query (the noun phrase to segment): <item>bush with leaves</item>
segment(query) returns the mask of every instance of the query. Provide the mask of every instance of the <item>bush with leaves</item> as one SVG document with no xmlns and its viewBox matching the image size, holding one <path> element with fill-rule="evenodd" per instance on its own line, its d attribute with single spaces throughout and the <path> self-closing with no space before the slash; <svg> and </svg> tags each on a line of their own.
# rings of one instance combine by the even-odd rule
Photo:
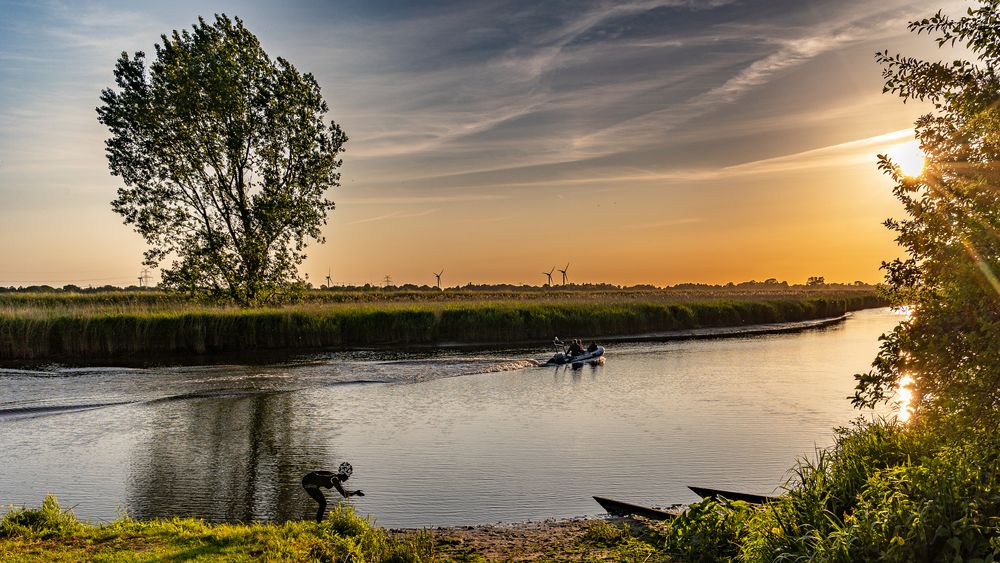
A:
<svg viewBox="0 0 1000 563">
<path fill-rule="evenodd" d="M 755 511 L 746 502 L 706 499 L 692 505 L 672 522 L 665 539 L 664 546 L 666 552 L 685 561 L 703 562 L 726 561 L 730 560 L 738 554 L 749 530 L 748 524 Z"/>
<path fill-rule="evenodd" d="M 13 537 L 21 537 L 31 539 L 47 539 L 72 535 L 80 531 L 84 527 L 71 511 L 62 509 L 56 497 L 48 494 L 39 508 L 11 508 L 0 521 L 0 538 Z"/>
<path fill-rule="evenodd" d="M 912 377 L 912 407 L 916 416 L 976 421 L 972 428 L 993 428 L 1000 416 L 1000 196 L 1000 83 L 1000 0 L 986 0 L 957 19 L 942 13 L 909 24 L 910 31 L 935 37 L 939 46 L 958 46 L 973 54 L 975 59 L 931 62 L 880 52 L 876 58 L 884 67 L 885 90 L 904 99 L 929 102 L 934 110 L 918 119 L 914 131 L 926 158 L 923 173 L 910 178 L 886 155 L 879 155 L 879 168 L 896 182 L 893 191 L 909 217 L 885 222 L 909 256 L 883 264 L 892 303 L 912 307 L 912 317 L 885 337 L 872 371 L 858 375 L 857 391 L 853 399 L 857 406 L 870 406 L 893 399 L 903 377 Z"/>
</svg>

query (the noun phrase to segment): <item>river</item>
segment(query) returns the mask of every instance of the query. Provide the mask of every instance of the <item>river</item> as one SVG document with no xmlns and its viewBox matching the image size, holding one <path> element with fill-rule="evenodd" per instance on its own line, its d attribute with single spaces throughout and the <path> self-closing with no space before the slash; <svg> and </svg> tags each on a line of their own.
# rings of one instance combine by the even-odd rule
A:
<svg viewBox="0 0 1000 563">
<path fill-rule="evenodd" d="M 351 461 L 355 472 L 346 487 L 363 489 L 367 496 L 350 499 L 359 512 L 390 528 L 522 521 L 601 514 L 591 495 L 661 506 L 696 501 L 687 484 L 765 494 L 779 491 L 796 459 L 833 443 L 834 429 L 862 414 L 849 406 L 856 372 L 867 370 L 878 348 L 877 337 L 901 320 L 900 313 L 880 309 L 855 312 L 843 323 L 797 333 L 721 339 L 609 344 L 605 364 L 576 370 L 534 365 L 553 351 L 547 348 L 487 351 L 357 352 L 301 356 L 270 364 L 132 368 L 47 366 L 34 369 L 0 369 L 0 504 L 37 506 L 48 492 L 83 519 L 106 522 L 125 511 L 132 517 L 196 516 L 211 521 L 271 521 L 312 517 L 316 508 L 298 483 L 304 473 Z"/>
</svg>

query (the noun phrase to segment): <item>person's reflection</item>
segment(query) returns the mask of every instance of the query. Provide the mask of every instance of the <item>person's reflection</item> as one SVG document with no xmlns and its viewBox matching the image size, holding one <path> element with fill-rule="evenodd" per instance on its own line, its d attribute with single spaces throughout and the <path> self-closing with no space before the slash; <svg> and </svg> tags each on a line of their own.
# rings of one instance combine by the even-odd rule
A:
<svg viewBox="0 0 1000 563">
<path fill-rule="evenodd" d="M 128 511 L 139 518 L 194 516 L 214 521 L 282 520 L 300 519 L 304 497 L 299 486 L 300 476 L 312 467 L 321 466 L 333 456 L 328 450 L 329 436 L 317 439 L 316 433 L 302 430 L 307 418 L 293 393 L 273 393 L 238 397 L 204 397 L 173 400 L 149 406 L 156 409 L 148 444 L 138 444 L 131 463 L 126 502 Z"/>
</svg>

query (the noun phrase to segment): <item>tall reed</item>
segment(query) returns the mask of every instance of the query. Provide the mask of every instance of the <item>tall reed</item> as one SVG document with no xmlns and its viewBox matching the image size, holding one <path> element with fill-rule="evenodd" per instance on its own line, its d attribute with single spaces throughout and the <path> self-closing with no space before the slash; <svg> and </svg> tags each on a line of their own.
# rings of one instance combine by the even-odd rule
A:
<svg viewBox="0 0 1000 563">
<path fill-rule="evenodd" d="M 0 360 L 111 358 L 145 354 L 197 354 L 273 349 L 345 348 L 463 343 L 504 344 L 543 342 L 555 336 L 594 337 L 637 334 L 685 329 L 796 321 L 839 316 L 849 311 L 882 305 L 881 299 L 868 293 L 839 296 L 740 301 L 717 300 L 684 302 L 592 300 L 585 301 L 533 300 L 434 302 L 360 304 L 303 304 L 274 308 L 249 309 L 192 305 L 181 302 L 159 303 L 143 301 L 130 303 L 117 299 L 105 304 L 86 302 L 68 305 L 62 302 L 0 304 Z"/>
</svg>

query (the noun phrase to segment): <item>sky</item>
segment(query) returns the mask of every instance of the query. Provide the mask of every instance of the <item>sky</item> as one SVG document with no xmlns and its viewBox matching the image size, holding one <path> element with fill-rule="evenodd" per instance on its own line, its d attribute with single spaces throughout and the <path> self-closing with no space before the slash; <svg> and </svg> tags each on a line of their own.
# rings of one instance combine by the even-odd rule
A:
<svg viewBox="0 0 1000 563">
<path fill-rule="evenodd" d="M 350 136 L 344 156 L 343 185 L 328 192 L 337 205 L 324 229 L 327 243 L 311 245 L 300 271 L 319 284 L 330 274 L 333 284 L 434 283 L 433 273 L 443 269 L 442 286 L 482 283 L 542 284 L 549 268 L 568 266 L 569 281 L 622 284 L 722 283 L 772 277 L 798 284 L 817 274 L 831 281 L 880 281 L 879 263 L 901 254 L 881 221 L 902 213 L 875 164 L 878 152 L 904 153 L 913 140 L 912 122 L 928 108 L 881 93 L 882 76 L 873 54 L 881 49 L 924 58 L 947 58 L 928 37 L 907 33 L 906 22 L 942 9 L 956 14 L 969 4 L 944 0 L 832 0 L 412 1 L 408 0 L 282 1 L 65 2 L 0 0 L 0 285 L 134 285 L 142 268 L 143 241 L 110 210 L 120 180 L 110 175 L 103 149 L 108 133 L 96 120 L 99 92 L 113 84 L 113 65 L 122 51 L 151 53 L 160 36 L 218 13 L 241 17 L 272 58 L 280 56 L 317 78 L 333 118 Z"/>
</svg>

